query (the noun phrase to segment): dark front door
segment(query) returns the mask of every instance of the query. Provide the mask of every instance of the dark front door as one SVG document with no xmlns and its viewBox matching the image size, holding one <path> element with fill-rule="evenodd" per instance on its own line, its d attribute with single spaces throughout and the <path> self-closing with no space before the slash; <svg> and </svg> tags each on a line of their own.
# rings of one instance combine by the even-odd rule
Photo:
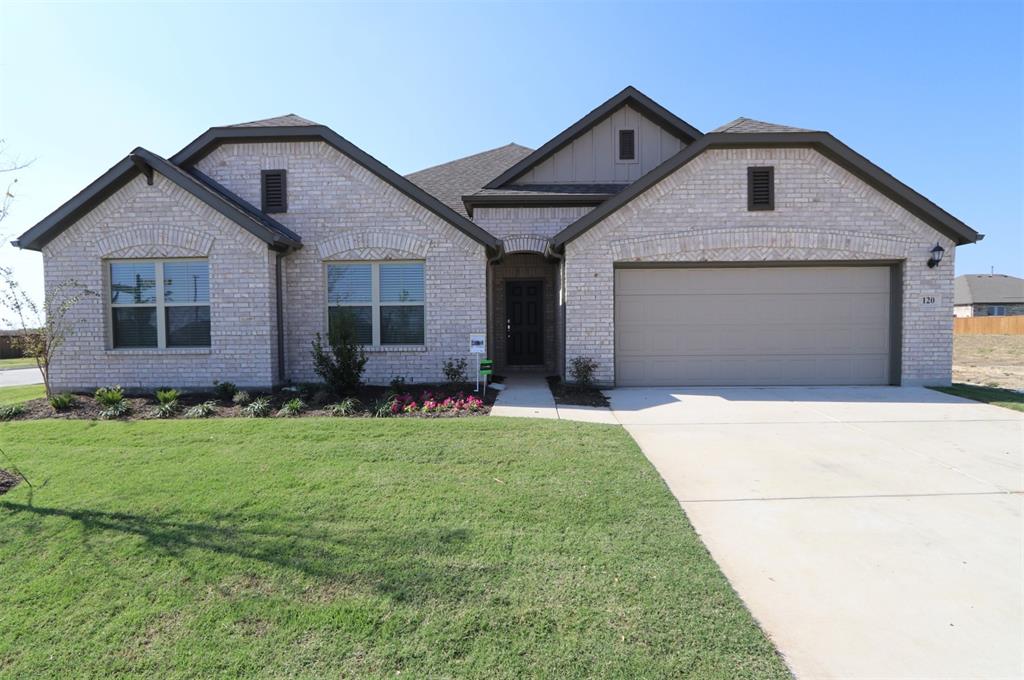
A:
<svg viewBox="0 0 1024 680">
<path fill-rule="evenodd" d="M 542 298 L 542 281 L 509 281 L 506 285 L 507 343 L 507 365 L 543 365 Z"/>
</svg>

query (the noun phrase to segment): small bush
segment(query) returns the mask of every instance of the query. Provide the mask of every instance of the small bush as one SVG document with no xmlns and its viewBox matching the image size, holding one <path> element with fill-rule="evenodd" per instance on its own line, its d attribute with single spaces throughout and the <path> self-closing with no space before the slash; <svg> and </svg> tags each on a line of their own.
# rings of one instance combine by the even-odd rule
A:
<svg viewBox="0 0 1024 680">
<path fill-rule="evenodd" d="M 234 405 L 241 406 L 245 406 L 252 402 L 252 398 L 249 392 L 242 390 L 238 390 L 232 397 L 232 401 Z"/>
<path fill-rule="evenodd" d="M 94 394 L 95 399 L 99 405 L 109 408 L 118 404 L 124 401 L 124 394 L 123 389 L 119 386 L 109 387 L 111 388 L 104 387 L 98 388 Z"/>
<path fill-rule="evenodd" d="M 157 405 L 153 411 L 153 416 L 157 418 L 163 419 L 175 417 L 180 408 L 180 404 L 176 399 L 171 401 L 160 403 Z"/>
<path fill-rule="evenodd" d="M 281 409 L 278 412 L 278 416 L 285 417 L 291 417 L 299 415 L 305 408 L 305 404 L 300 398 L 293 398 L 283 404 Z"/>
<path fill-rule="evenodd" d="M 155 398 L 159 405 L 163 405 L 178 401 L 181 393 L 177 390 L 172 388 L 163 388 L 155 391 Z"/>
<path fill-rule="evenodd" d="M 212 401 L 206 401 L 191 407 L 184 413 L 185 417 L 194 419 L 211 417 L 215 413 L 216 407 L 216 402 L 211 400 Z"/>
<path fill-rule="evenodd" d="M 576 356 L 571 362 L 570 373 L 575 383 L 583 387 L 589 387 L 593 386 L 593 375 L 599 365 L 594 359 L 584 356 Z"/>
<path fill-rule="evenodd" d="M 5 421 L 13 419 L 21 415 L 24 411 L 24 407 L 18 403 L 14 405 L 0 406 L 0 421 Z"/>
<path fill-rule="evenodd" d="M 357 341 L 353 332 L 347 326 L 341 326 L 329 339 L 329 346 L 325 351 L 320 334 L 316 334 L 312 347 L 312 354 L 315 370 L 334 394 L 341 396 L 353 393 L 360 385 L 367 358 L 361 346 Z"/>
<path fill-rule="evenodd" d="M 131 409 L 129 402 L 123 398 L 119 401 L 113 402 L 100 411 L 99 416 L 102 419 L 115 419 L 127 415 Z"/>
<path fill-rule="evenodd" d="M 231 400 L 238 390 L 236 385 L 233 383 L 225 381 L 223 382 L 215 381 L 213 391 L 216 398 L 220 401 L 225 402 Z"/>
<path fill-rule="evenodd" d="M 393 395 L 377 400 L 372 406 L 370 410 L 372 417 L 379 418 L 384 418 L 391 417 L 394 413 L 393 407 L 398 403 Z"/>
<path fill-rule="evenodd" d="M 467 361 L 464 357 L 457 360 L 453 358 L 449 358 L 443 364 L 443 370 L 447 383 L 453 385 L 463 384 L 467 382 L 467 377 L 466 373 L 467 365 Z"/>
<path fill-rule="evenodd" d="M 270 414 L 271 408 L 271 404 L 269 398 L 265 397 L 258 397 L 254 399 L 242 409 L 242 414 L 247 417 L 254 418 L 261 418 L 266 417 Z"/>
<path fill-rule="evenodd" d="M 405 376 L 394 376 L 390 382 L 390 389 L 393 394 L 400 394 L 405 392 L 407 382 Z"/>
<path fill-rule="evenodd" d="M 56 411 L 65 411 L 73 407 L 75 402 L 75 399 L 73 395 L 69 393 L 53 394 L 48 400 L 51 407 Z"/>
<path fill-rule="evenodd" d="M 331 405 L 327 407 L 328 413 L 333 416 L 350 416 L 357 412 L 360 404 L 357 400 L 351 397 L 348 397 L 337 403 Z"/>
</svg>

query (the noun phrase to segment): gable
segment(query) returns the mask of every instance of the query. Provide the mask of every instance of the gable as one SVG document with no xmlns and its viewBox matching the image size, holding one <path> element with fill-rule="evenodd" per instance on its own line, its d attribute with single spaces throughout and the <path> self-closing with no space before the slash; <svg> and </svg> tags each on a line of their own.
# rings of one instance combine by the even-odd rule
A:
<svg viewBox="0 0 1024 680">
<path fill-rule="evenodd" d="M 676 152 L 703 136 L 700 131 L 655 102 L 632 86 L 628 86 L 487 184 L 484 189 L 495 189 L 524 184 L 597 184 L 610 182 L 624 184 L 634 181 L 665 159 L 672 156 L 672 147 Z M 634 130 L 636 159 L 620 159 L 618 152 L 618 133 L 620 129 Z M 646 131 L 643 140 L 639 139 L 641 130 Z M 531 178 L 523 179 L 528 172 Z"/>
<path fill-rule="evenodd" d="M 513 185 L 544 184 L 600 184 L 633 182 L 682 149 L 687 144 L 680 136 L 667 129 L 635 107 L 625 104 L 581 133 L 564 147 L 522 174 L 514 181 Z M 619 133 L 624 130 L 633 131 L 635 138 L 634 159 L 618 160 Z"/>
</svg>

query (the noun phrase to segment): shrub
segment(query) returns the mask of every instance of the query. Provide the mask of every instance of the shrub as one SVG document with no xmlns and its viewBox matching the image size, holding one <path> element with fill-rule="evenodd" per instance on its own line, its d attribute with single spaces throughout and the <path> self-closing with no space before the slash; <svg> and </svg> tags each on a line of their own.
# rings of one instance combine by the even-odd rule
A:
<svg viewBox="0 0 1024 680">
<path fill-rule="evenodd" d="M 391 395 L 377 400 L 372 406 L 370 410 L 372 417 L 379 418 L 384 418 L 392 416 L 396 412 L 394 409 L 399 403 L 393 395 Z"/>
<path fill-rule="evenodd" d="M 186 418 L 196 419 L 209 417 L 215 413 L 216 405 L 215 401 L 209 400 L 191 407 L 184 414 Z"/>
<path fill-rule="evenodd" d="M 159 403 L 153 411 L 152 415 L 157 418 L 164 419 L 174 417 L 177 413 L 180 407 L 179 403 L 176 399 L 168 402 Z"/>
<path fill-rule="evenodd" d="M 0 406 L 0 421 L 5 421 L 13 419 L 21 415 L 24 411 L 23 405 L 17 404 L 13 404 L 15 405 Z"/>
<path fill-rule="evenodd" d="M 397 395 L 406 392 L 406 378 L 403 376 L 394 376 L 390 382 L 390 388 L 392 393 Z"/>
<path fill-rule="evenodd" d="M 591 387 L 593 384 L 593 375 L 599 364 L 594 359 L 584 356 L 576 356 L 571 362 L 570 373 L 575 383 L 583 387 Z"/>
<path fill-rule="evenodd" d="M 359 401 L 351 397 L 349 397 L 327 407 L 328 413 L 333 416 L 350 416 L 357 412 L 359 405 Z"/>
<path fill-rule="evenodd" d="M 119 401 L 113 402 L 100 411 L 99 416 L 102 419 L 115 419 L 128 414 L 131 410 L 129 402 L 123 398 Z"/>
<path fill-rule="evenodd" d="M 73 395 L 69 393 L 59 393 L 51 396 L 48 400 L 51 407 L 56 411 L 64 411 L 69 409 L 75 404 L 75 399 Z"/>
<path fill-rule="evenodd" d="M 340 396 L 351 394 L 360 386 L 367 358 L 361 346 L 356 340 L 355 336 L 348 327 L 343 326 L 329 338 L 329 348 L 325 351 L 319 332 L 315 337 L 311 347 L 315 370 L 331 391 Z"/>
<path fill-rule="evenodd" d="M 98 388 L 94 394 L 95 399 L 99 405 L 110 408 L 124 401 L 124 394 L 123 389 L 119 386 L 115 386 L 110 388 L 102 387 Z"/>
<path fill-rule="evenodd" d="M 281 409 L 278 412 L 278 416 L 285 417 L 291 417 L 296 416 L 305 409 L 305 404 L 300 398 L 293 398 L 283 404 Z"/>
<path fill-rule="evenodd" d="M 270 414 L 271 408 L 271 404 L 269 398 L 265 397 L 257 397 L 242 409 L 242 414 L 247 417 L 254 418 L 261 418 L 266 417 Z"/>
<path fill-rule="evenodd" d="M 158 404 L 163 405 L 178 401 L 180 396 L 180 392 L 172 388 L 164 388 L 155 390 L 155 397 Z"/>
<path fill-rule="evenodd" d="M 216 398 L 221 401 L 230 401 L 238 390 L 236 385 L 233 383 L 225 381 L 226 382 L 215 381 L 213 391 Z"/>
<path fill-rule="evenodd" d="M 443 364 L 443 370 L 447 383 L 454 385 L 463 384 L 467 382 L 466 367 L 467 369 L 467 361 L 464 357 L 457 360 L 453 358 L 449 358 Z"/>
<path fill-rule="evenodd" d="M 241 406 L 245 406 L 252 402 L 252 398 L 249 392 L 242 390 L 238 390 L 232 397 L 232 402 L 236 405 Z"/>
</svg>

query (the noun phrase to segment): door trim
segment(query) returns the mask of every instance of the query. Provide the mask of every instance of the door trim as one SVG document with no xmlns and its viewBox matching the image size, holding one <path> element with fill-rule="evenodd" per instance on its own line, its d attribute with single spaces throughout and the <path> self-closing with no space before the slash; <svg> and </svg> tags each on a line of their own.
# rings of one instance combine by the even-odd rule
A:
<svg viewBox="0 0 1024 680">
<path fill-rule="evenodd" d="M 617 292 L 617 278 L 614 272 L 618 269 L 685 269 L 770 268 L 877 267 L 885 266 L 890 268 L 889 341 L 889 385 L 898 386 L 902 384 L 903 273 L 906 260 L 892 259 L 873 259 L 869 260 L 817 260 L 752 262 L 746 261 L 705 261 L 699 262 L 673 261 L 613 262 L 612 286 L 613 312 L 612 316 L 613 332 L 612 337 L 613 385 L 617 385 L 618 378 L 617 353 L 615 345 L 615 327 Z"/>
</svg>

